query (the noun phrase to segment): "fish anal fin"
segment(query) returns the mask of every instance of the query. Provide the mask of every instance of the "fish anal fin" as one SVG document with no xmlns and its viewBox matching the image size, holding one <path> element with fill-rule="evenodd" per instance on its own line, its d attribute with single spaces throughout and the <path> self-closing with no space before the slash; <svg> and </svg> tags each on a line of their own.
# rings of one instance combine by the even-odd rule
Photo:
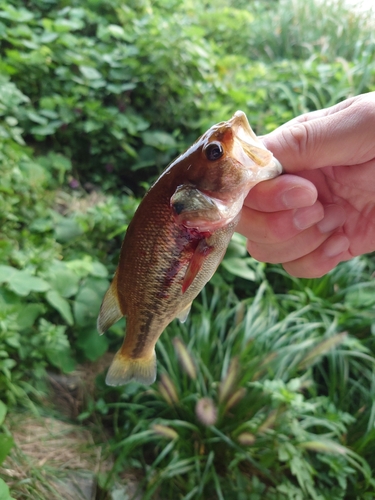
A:
<svg viewBox="0 0 375 500">
<path fill-rule="evenodd" d="M 185 293 L 192 283 L 200 270 L 205 260 L 210 253 L 213 249 L 213 247 L 209 246 L 206 239 L 202 239 L 197 246 L 188 266 L 182 285 L 182 293 Z"/>
<path fill-rule="evenodd" d="M 153 351 L 151 357 L 142 357 L 134 359 L 122 354 L 121 350 L 116 353 L 116 354 L 108 371 L 106 378 L 106 384 L 110 386 L 118 386 L 123 385 L 131 381 L 133 381 L 147 385 L 151 385 L 156 379 L 156 356 L 155 351 Z"/>
<path fill-rule="evenodd" d="M 191 307 L 192 303 L 189 303 L 182 311 L 178 313 L 177 317 L 181 323 L 184 323 L 186 320 L 189 314 Z"/>
<path fill-rule="evenodd" d="M 123 317 L 123 313 L 121 311 L 117 293 L 117 277 L 116 274 L 111 284 L 104 297 L 100 308 L 100 312 L 97 321 L 97 328 L 99 333 L 102 334 L 116 322 Z"/>
</svg>

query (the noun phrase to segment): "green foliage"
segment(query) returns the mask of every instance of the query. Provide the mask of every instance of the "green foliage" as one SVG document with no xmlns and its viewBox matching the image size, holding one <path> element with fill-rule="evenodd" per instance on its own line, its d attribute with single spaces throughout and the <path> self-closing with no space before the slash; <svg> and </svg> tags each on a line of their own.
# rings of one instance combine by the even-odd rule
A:
<svg viewBox="0 0 375 500">
<path fill-rule="evenodd" d="M 15 500 L 13 499 L 15 498 L 11 497 L 8 486 L 6 484 L 3 479 L 0 478 L 0 498 L 3 500 Z"/>
<path fill-rule="evenodd" d="M 301 3 L 289 0 L 268 6 L 262 2 L 253 2 L 247 9 L 223 6 L 218 2 L 206 7 L 194 2 L 176 2 L 173 10 L 169 2 L 153 5 L 149 1 L 138 7 L 113 2 L 105 6 L 100 2 L 70 2 L 68 7 L 54 1 L 49 8 L 41 1 L 28 10 L 14 1 L 0 3 L 1 15 L 0 48 L 4 54 L 0 66 L 0 71 L 12 77 L 12 83 L 6 77 L 2 84 L 6 111 L 2 135 L 23 141 L 20 126 L 24 129 L 24 137 L 73 159 L 73 173 L 83 181 L 89 178 L 113 187 L 115 183 L 113 172 L 135 190 L 139 178 L 136 172 L 146 167 L 164 167 L 172 157 L 211 123 L 231 114 L 236 106 L 244 108 L 255 128 L 262 130 L 273 128 L 300 112 L 335 103 L 346 95 L 365 91 L 372 86 L 374 44 L 372 30 L 363 19 L 350 13 L 341 2 L 331 2 L 313 30 L 309 30 L 311 17 L 317 18 L 322 12 L 313 0 Z M 55 168 L 63 172 L 71 167 L 60 163 Z M 336 51 L 344 45 L 352 50 Z M 305 40 L 310 32 L 311 40 Z"/>
<path fill-rule="evenodd" d="M 1 465 L 9 453 L 13 445 L 13 441 L 12 437 L 5 433 L 0 433 L 0 465 Z M 5 404 L 0 400 L 0 429 L 3 425 L 4 421 L 7 411 L 7 408 Z M 3 487 L 4 493 L 5 496 L 5 490 L 4 485 L 0 485 L 0 494 Z M 9 496 L 9 491 L 8 494 Z"/>
<path fill-rule="evenodd" d="M 90 206 L 87 202 L 80 207 L 80 194 L 58 193 L 53 191 L 56 181 L 53 177 L 55 173 L 65 182 L 70 163 L 65 157 L 55 154 L 32 158 L 30 150 L 19 144 L 10 136 L 2 142 L 2 184 L 0 190 L 1 217 L 0 242 L 0 283 L 2 287 L 0 291 L 0 389 L 6 400 L 13 402 L 26 392 L 33 391 L 33 387 L 25 381 L 31 370 L 36 379 L 43 379 L 45 368 L 49 365 L 66 372 L 73 370 L 78 359 L 96 359 L 108 349 L 108 341 L 96 334 L 96 317 L 103 294 L 108 284 L 108 269 L 97 260 L 102 257 L 107 239 L 119 231 L 123 232 L 128 213 L 133 212 L 137 202 L 127 197 L 99 199 Z M 82 241 L 80 237 L 91 234 L 91 241 Z M 83 210 L 67 210 L 74 203 Z M 65 246 L 62 257 L 62 242 Z"/>
<path fill-rule="evenodd" d="M 374 34 L 367 17 L 356 14 L 340 0 L 322 4 L 314 0 L 245 1 L 151 0 L 105 2 L 101 0 L 43 1 L 0 0 L 0 399 L 0 427 L 8 410 L 44 389 L 45 369 L 71 372 L 80 361 L 94 361 L 111 348 L 116 349 L 123 335 L 123 321 L 113 327 L 107 336 L 97 336 L 96 318 L 103 295 L 118 261 L 121 240 L 141 195 L 167 163 L 211 124 L 227 118 L 241 108 L 258 134 L 270 131 L 296 115 L 333 104 L 351 95 L 375 89 Z M 243 238 L 236 235 L 218 272 L 197 301 L 186 324 L 172 323 L 158 344 L 159 382 L 149 390 L 134 383 L 118 390 L 104 387 L 103 377 L 98 377 L 98 396 L 81 416 L 82 421 L 92 416 L 112 430 L 111 449 L 117 458 L 113 468 L 100 482 L 104 492 L 110 491 L 124 467 L 142 470 L 142 498 L 217 499 L 371 499 L 375 494 L 375 435 L 374 304 L 373 261 L 362 257 L 343 264 L 321 280 L 299 280 L 290 277 L 278 267 L 256 262 L 247 255 Z M 5 428 L 0 434 L 0 463 L 5 459 L 13 443 Z M 8 487 L 0 478 L 0 498 L 11 499 Z"/>
<path fill-rule="evenodd" d="M 375 484 L 372 478 L 373 452 L 374 346 L 368 340 L 374 320 L 374 309 L 367 306 L 375 303 L 373 281 L 362 282 L 368 271 L 363 262 L 354 261 L 343 265 L 326 277 L 325 296 L 302 281 L 289 279 L 290 287 L 288 296 L 275 294 L 266 279 L 257 280 L 258 290 L 254 298 L 239 301 L 228 287 L 226 300 L 223 287 L 206 290 L 202 303 L 194 303 L 193 313 L 185 324 L 172 323 L 158 344 L 160 380 L 151 392 L 134 383 L 115 391 L 117 402 L 104 405 L 101 399 L 91 410 L 107 415 L 112 409 L 116 424 L 113 448 L 118 454 L 115 471 L 128 467 L 142 468 L 145 477 L 143 498 L 152 498 L 156 490 L 165 498 L 227 498 L 236 491 L 250 498 L 289 498 L 340 499 L 350 492 L 350 498 L 360 498 L 367 492 L 375 493 Z M 331 296 L 329 290 L 334 286 L 337 295 Z M 353 295 L 358 296 L 354 310 L 352 299 Z M 363 340 L 358 339 L 360 321 Z"/>
<path fill-rule="evenodd" d="M 4 432 L 0 432 L 0 466 L 4 461 L 12 448 L 14 443 L 13 438 L 9 434 Z M 15 500 L 11 497 L 9 489 L 4 480 L 0 478 L 0 500 Z M 7 412 L 7 408 L 5 404 L 0 400 L 0 430 L 3 426 L 4 420 Z"/>
</svg>

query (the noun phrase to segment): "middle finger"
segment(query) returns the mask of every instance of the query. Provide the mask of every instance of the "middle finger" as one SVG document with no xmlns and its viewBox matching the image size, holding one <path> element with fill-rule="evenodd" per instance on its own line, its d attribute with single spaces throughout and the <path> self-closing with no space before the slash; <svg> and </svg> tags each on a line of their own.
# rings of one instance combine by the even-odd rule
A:
<svg viewBox="0 0 375 500">
<path fill-rule="evenodd" d="M 292 210 L 286 210 L 267 213 L 255 210 L 248 207 L 244 206 L 242 210 L 241 217 L 236 230 L 247 237 L 250 240 L 257 243 L 276 243 L 290 239 L 302 231 L 322 220 L 324 216 L 324 209 L 321 203 L 318 201 L 311 206 Z"/>
<path fill-rule="evenodd" d="M 325 216 L 317 223 L 305 230 L 299 232 L 290 238 L 271 243 L 269 239 L 258 242 L 249 237 L 247 247 L 249 252 L 255 259 L 271 263 L 286 263 L 300 258 L 310 253 L 320 246 L 326 239 L 345 223 L 345 213 L 343 209 L 336 205 L 330 205 L 325 208 Z"/>
</svg>

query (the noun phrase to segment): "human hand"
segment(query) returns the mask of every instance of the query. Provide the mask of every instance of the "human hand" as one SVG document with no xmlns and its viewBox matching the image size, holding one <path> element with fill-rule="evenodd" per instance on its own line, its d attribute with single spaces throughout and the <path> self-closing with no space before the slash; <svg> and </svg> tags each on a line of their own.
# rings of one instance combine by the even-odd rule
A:
<svg viewBox="0 0 375 500">
<path fill-rule="evenodd" d="M 265 145 L 283 165 L 285 174 L 254 186 L 246 199 L 237 230 L 248 238 L 248 251 L 257 260 L 273 263 L 281 263 L 287 272 L 295 276 L 312 278 L 324 275 L 341 261 L 375 250 L 375 91 L 348 99 L 332 107 L 299 116 L 262 138 Z"/>
</svg>

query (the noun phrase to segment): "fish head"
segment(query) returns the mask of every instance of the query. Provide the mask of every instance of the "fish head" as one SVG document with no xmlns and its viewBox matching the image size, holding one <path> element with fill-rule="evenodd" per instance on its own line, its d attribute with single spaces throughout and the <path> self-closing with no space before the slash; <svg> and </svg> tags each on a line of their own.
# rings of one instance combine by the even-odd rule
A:
<svg viewBox="0 0 375 500">
<path fill-rule="evenodd" d="M 216 195 L 220 198 L 225 199 L 227 194 L 240 189 L 248 192 L 251 187 L 261 181 L 273 178 L 282 172 L 281 164 L 275 159 L 273 155 L 263 144 L 253 131 L 244 112 L 238 110 L 230 120 L 216 124 L 207 131 L 197 142 L 197 152 L 202 157 L 196 164 L 201 170 L 198 188 Z"/>
<path fill-rule="evenodd" d="M 200 218 L 205 220 L 207 228 L 221 227 L 230 222 L 237 216 L 250 189 L 258 182 L 272 178 L 282 173 L 282 166 L 254 133 L 243 111 L 237 111 L 230 120 L 219 123 L 213 126 L 195 142 L 193 146 L 181 157 L 185 170 L 184 174 L 185 182 L 178 187 L 172 200 L 177 210 L 180 221 L 186 226 L 195 227 Z M 206 225 L 202 222 L 201 227 Z"/>
</svg>

